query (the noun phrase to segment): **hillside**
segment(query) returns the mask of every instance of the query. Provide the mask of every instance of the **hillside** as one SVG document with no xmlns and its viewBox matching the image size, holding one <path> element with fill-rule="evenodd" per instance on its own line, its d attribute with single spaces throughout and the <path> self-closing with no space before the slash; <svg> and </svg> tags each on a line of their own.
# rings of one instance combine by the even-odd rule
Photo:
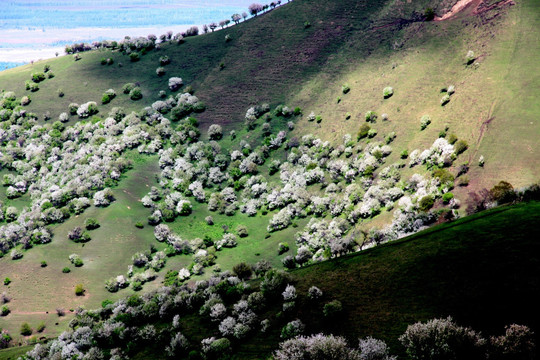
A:
<svg viewBox="0 0 540 360">
<path fill-rule="evenodd" d="M 535 225 L 539 220 L 540 203 L 534 202 L 494 209 L 446 224 L 439 225 L 396 242 L 290 272 L 291 282 L 296 288 L 298 295 L 296 309 L 291 313 L 282 313 L 280 300 L 267 304 L 260 318 L 271 319 L 271 331 L 264 334 L 256 332 L 234 346 L 237 359 L 262 359 L 278 346 L 281 325 L 297 317 L 305 323 L 309 333 L 324 332 L 345 335 L 352 344 L 359 337 L 372 336 L 385 340 L 390 346 L 392 353 L 403 355 L 403 349 L 396 339 L 410 323 L 451 315 L 461 324 L 480 330 L 486 335 L 500 334 L 504 326 L 511 323 L 526 324 L 535 330 L 537 342 L 540 315 L 536 305 L 540 299 L 540 284 L 536 275 L 540 270 L 537 258 L 529 256 L 539 250 L 539 231 Z M 194 346 L 204 338 L 218 333 L 215 325 L 198 315 L 183 314 L 180 330 Z M 130 358 L 166 358 L 163 353 L 164 344 L 143 345 L 144 351 L 136 355 L 132 353 Z M 327 321 L 322 315 L 322 305 L 332 300 L 339 300 L 343 305 L 343 313 Z M 314 303 L 307 298 L 307 291 L 313 285 L 323 290 L 323 298 Z M 167 316 L 151 323 L 161 328 L 168 320 Z M 252 292 L 257 289 L 260 279 L 250 282 Z M 7 359 L 11 351 L 0 351 L 0 359 Z M 144 320 L 137 325 L 141 327 L 147 324 Z M 135 353 L 141 350 L 135 347 Z"/>
<path fill-rule="evenodd" d="M 534 97 L 540 90 L 539 55 L 540 4 L 533 0 L 506 1 L 474 0 L 464 7 L 454 8 L 457 1 L 352 1 L 295 0 L 226 29 L 137 49 L 137 42 L 120 49 L 100 49 L 41 61 L 0 73 L 0 173 L 5 187 L 0 191 L 0 276 L 11 279 L 2 290 L 10 297 L 9 314 L 0 318 L 0 328 L 6 329 L 21 344 L 35 340 L 18 334 L 23 321 L 45 330 L 32 336 L 55 337 L 67 328 L 78 308 L 97 309 L 105 299 L 113 301 L 154 290 L 173 277 L 190 284 L 228 270 L 242 261 L 252 265 L 264 259 L 276 268 L 303 268 L 293 273 L 302 291 L 302 279 L 334 279 L 320 270 L 398 248 L 375 249 L 358 258 L 340 256 L 393 240 L 440 222 L 462 218 L 471 199 L 489 206 L 514 200 L 502 179 L 518 189 L 539 181 L 540 168 L 537 164 L 540 104 Z M 476 241 L 467 249 L 446 254 L 433 271 L 421 271 L 423 276 L 460 271 L 478 276 L 453 297 L 442 290 L 462 283 L 410 276 L 426 267 L 432 249 L 405 252 L 399 274 L 377 270 L 376 278 L 395 276 L 395 284 L 407 278 L 419 306 L 397 300 L 398 293 L 359 292 L 359 298 L 340 298 L 347 308 L 373 300 L 373 318 L 352 312 L 359 324 L 348 324 L 345 333 L 350 338 L 367 335 L 359 329 L 371 323 L 370 333 L 386 340 L 397 352 L 396 338 L 409 322 L 450 314 L 459 320 L 494 333 L 511 321 L 526 321 L 509 307 L 491 324 L 484 308 L 464 313 L 471 284 L 486 283 L 482 299 L 492 298 L 495 285 L 481 278 L 489 272 L 472 271 L 472 259 L 460 251 L 493 251 L 493 259 L 514 269 L 518 257 L 501 259 L 491 243 L 483 250 Z M 538 208 L 533 204 L 516 208 L 523 222 L 515 240 L 520 244 L 537 233 L 522 213 Z M 241 351 L 267 353 L 277 345 L 275 336 L 259 339 Z M 483 229 L 482 214 L 471 228 L 460 222 L 461 234 Z M 484 218 L 504 223 L 506 210 L 495 210 Z M 524 242 L 516 255 L 524 256 L 536 245 Z M 420 286 L 424 280 L 445 296 L 431 297 L 436 292 Z M 425 21 L 426 8 L 435 10 L 435 21 Z M 108 88 L 115 93 L 110 102 L 100 102 Z M 140 89 L 141 99 L 136 92 L 122 93 L 126 84 Z M 388 315 L 396 300 L 398 308 L 399 320 Z M 182 77 L 182 85 L 170 87 L 171 77 Z M 95 220 L 100 227 L 84 229 L 89 220 Z M 78 284 L 85 288 L 80 297 L 74 294 Z M 325 284 L 338 298 L 341 290 Z M 452 222 L 444 237 L 454 236 Z M 337 262 L 309 265 L 337 257 Z M 323 326 L 315 321 L 309 325 L 315 330 Z M 391 95 L 382 96 L 386 87 L 392 87 Z M 40 71 L 45 79 L 31 80 Z M 370 283 L 361 273 L 352 275 Z"/>
</svg>

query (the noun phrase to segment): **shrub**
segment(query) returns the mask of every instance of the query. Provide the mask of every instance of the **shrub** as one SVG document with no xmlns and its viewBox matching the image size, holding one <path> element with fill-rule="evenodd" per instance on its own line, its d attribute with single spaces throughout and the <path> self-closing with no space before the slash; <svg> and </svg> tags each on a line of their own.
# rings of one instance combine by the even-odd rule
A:
<svg viewBox="0 0 540 360">
<path fill-rule="evenodd" d="M 296 319 L 286 324 L 282 329 L 281 334 L 281 338 L 285 339 L 289 339 L 295 337 L 299 335 L 304 331 L 305 327 L 305 325 L 298 319 Z"/>
<path fill-rule="evenodd" d="M 140 56 L 139 53 L 135 52 L 133 52 L 129 54 L 129 57 L 131 62 L 136 62 L 140 60 Z"/>
<path fill-rule="evenodd" d="M 357 140 L 363 139 L 363 138 L 367 137 L 369 132 L 371 129 L 371 127 L 365 123 L 361 125 L 359 130 L 357 134 Z"/>
<path fill-rule="evenodd" d="M 131 100 L 140 100 L 143 96 L 140 88 L 139 87 L 135 87 L 129 92 L 129 96 Z"/>
<path fill-rule="evenodd" d="M 431 123 L 431 119 L 429 115 L 423 115 L 420 122 L 421 127 L 421 131 L 422 130 L 426 129 L 429 124 Z"/>
<path fill-rule="evenodd" d="M 500 204 L 509 203 L 515 200 L 517 196 L 512 185 L 505 181 L 501 181 L 488 192 L 493 200 Z"/>
<path fill-rule="evenodd" d="M 248 264 L 244 262 L 242 262 L 235 265 L 232 270 L 235 275 L 239 278 L 243 280 L 248 279 L 250 278 L 253 272 L 252 267 Z"/>
<path fill-rule="evenodd" d="M 464 140 L 460 140 L 456 142 L 455 147 L 455 154 L 458 155 L 464 152 L 468 147 L 468 143 Z"/>
<path fill-rule="evenodd" d="M 344 338 L 332 335 L 317 334 L 308 337 L 300 336 L 280 343 L 279 348 L 274 354 L 274 360 L 302 360 L 306 359 L 319 360 L 388 360 L 384 357 L 361 357 L 357 350 L 349 348 Z"/>
<path fill-rule="evenodd" d="M 374 111 L 368 111 L 367 113 L 366 111 L 365 118 L 366 122 L 375 122 L 378 116 L 377 115 Z"/>
<path fill-rule="evenodd" d="M 77 267 L 83 266 L 83 262 L 81 258 L 76 254 L 73 254 L 69 256 L 69 259 L 72 264 Z"/>
<path fill-rule="evenodd" d="M 404 334 L 398 339 L 406 349 L 407 354 L 412 360 L 429 359 L 447 360 L 454 359 L 479 359 L 484 358 L 483 346 L 485 342 L 478 333 L 469 328 L 458 326 L 450 317 L 446 319 L 434 319 L 424 323 L 418 323 L 408 326 Z"/>
<path fill-rule="evenodd" d="M 82 284 L 77 284 L 75 287 L 75 292 L 76 296 L 83 296 L 85 292 L 85 290 Z"/>
<path fill-rule="evenodd" d="M 346 94 L 350 92 L 350 86 L 348 84 L 344 84 L 343 86 L 342 84 L 342 90 L 343 94 Z"/>
<path fill-rule="evenodd" d="M 231 35 L 229 34 L 228 33 L 225 37 L 225 42 L 230 42 L 232 39 Z"/>
<path fill-rule="evenodd" d="M 85 226 L 87 230 L 91 230 L 96 229 L 100 227 L 100 225 L 97 220 L 92 218 L 89 218 L 85 220 Z"/>
<path fill-rule="evenodd" d="M 473 63 L 476 59 L 474 52 L 471 50 L 469 50 L 466 55 L 465 60 L 466 60 L 466 64 L 469 65 Z"/>
<path fill-rule="evenodd" d="M 142 222 L 138 222 L 135 224 L 135 228 L 136 227 L 140 229 L 144 228 L 144 224 Z"/>
<path fill-rule="evenodd" d="M 106 104 L 110 102 L 111 100 L 110 96 L 107 94 L 103 94 L 101 101 L 102 104 Z"/>
<path fill-rule="evenodd" d="M 239 237 L 243 238 L 248 236 L 248 230 L 246 226 L 244 225 L 238 225 L 236 229 L 236 231 Z"/>
<path fill-rule="evenodd" d="M 44 322 L 42 322 L 37 326 L 36 330 L 38 333 L 42 333 L 45 330 L 46 326 Z"/>
<path fill-rule="evenodd" d="M 10 310 L 7 305 L 5 305 L 0 308 L 0 316 L 7 316 L 10 312 Z"/>
<path fill-rule="evenodd" d="M 440 103 L 441 101 L 441 106 L 443 106 L 447 104 L 449 101 L 450 103 L 450 95 L 446 94 L 441 98 Z"/>
<path fill-rule="evenodd" d="M 372 138 L 376 136 L 377 134 L 377 130 L 375 129 L 370 129 L 367 134 L 368 138 Z"/>
<path fill-rule="evenodd" d="M 288 251 L 290 247 L 289 247 L 288 243 L 284 242 L 282 242 L 278 244 L 278 254 L 280 255 Z"/>
<path fill-rule="evenodd" d="M 71 271 L 69 267 L 64 267 L 62 270 L 63 273 L 70 273 Z"/>
<path fill-rule="evenodd" d="M 325 317 L 332 317 L 342 312 L 343 309 L 342 304 L 339 300 L 334 300 L 330 302 L 325 304 L 323 308 L 323 313 Z"/>
<path fill-rule="evenodd" d="M 506 330 L 504 335 L 497 337 L 491 337 L 490 342 L 491 348 L 489 352 L 489 359 L 501 360 L 506 359 L 511 360 L 526 360 L 535 358 L 535 337 L 533 332 L 526 326 L 513 324 L 506 327 Z"/>
<path fill-rule="evenodd" d="M 432 21 L 435 17 L 435 12 L 433 8 L 429 7 L 425 9 L 424 13 L 424 17 L 426 21 Z"/>
<path fill-rule="evenodd" d="M 161 66 L 166 66 L 164 65 L 170 64 L 171 61 L 170 58 L 166 55 L 159 57 L 159 61 Z"/>
<path fill-rule="evenodd" d="M 223 131 L 221 126 L 217 124 L 211 124 L 208 130 L 208 137 L 213 140 L 217 140 L 221 139 L 223 135 Z"/>
<path fill-rule="evenodd" d="M 485 160 L 483 155 L 482 155 L 479 157 L 478 164 L 480 167 L 484 167 L 485 163 Z"/>
<path fill-rule="evenodd" d="M 392 87 L 385 87 L 383 90 L 383 97 L 386 99 L 390 98 L 392 96 L 394 92 Z"/>
<path fill-rule="evenodd" d="M 137 86 L 133 83 L 126 83 L 122 88 L 123 93 L 125 94 L 129 94 L 131 90 L 132 90 Z"/>
<path fill-rule="evenodd" d="M 22 106 L 26 106 L 26 105 L 30 104 L 31 100 L 29 96 L 23 96 L 21 99 L 21 104 Z"/>
<path fill-rule="evenodd" d="M 445 193 L 442 197 L 443 202 L 444 204 L 448 204 L 450 201 L 450 200 L 454 198 L 454 197 L 453 193 L 449 192 L 447 193 Z"/>
<path fill-rule="evenodd" d="M 430 209 L 434 204 L 435 199 L 434 198 L 432 195 L 426 195 L 422 197 L 419 202 L 419 209 L 422 211 L 426 211 Z"/>
<path fill-rule="evenodd" d="M 285 268 L 290 269 L 294 269 L 296 266 L 296 262 L 294 257 L 289 255 L 282 259 L 282 263 Z"/>
<path fill-rule="evenodd" d="M 64 95 L 65 95 L 63 90 L 62 89 L 58 89 L 57 92 L 58 97 L 64 97 Z"/>
<path fill-rule="evenodd" d="M 36 83 L 38 83 L 46 79 L 46 77 L 45 73 L 41 72 L 31 73 L 31 80 Z"/>
<path fill-rule="evenodd" d="M 25 323 L 22 324 L 20 330 L 20 334 L 24 336 L 28 336 L 32 334 L 33 332 L 33 331 L 29 324 L 25 322 Z"/>
<path fill-rule="evenodd" d="M 164 67 L 158 67 L 156 70 L 156 75 L 161 77 L 162 76 L 166 73 L 164 72 L 166 72 Z"/>
<path fill-rule="evenodd" d="M 463 187 L 468 186 L 470 181 L 468 176 L 463 176 L 459 178 L 458 179 L 458 186 Z"/>
<path fill-rule="evenodd" d="M 68 107 L 69 113 L 72 115 L 76 115 L 77 113 L 77 111 L 79 107 L 79 105 L 75 103 L 71 103 Z"/>
<path fill-rule="evenodd" d="M 47 267 L 47 262 L 45 261 L 41 261 L 40 266 L 43 267 Z"/>
<path fill-rule="evenodd" d="M 180 89 L 183 85 L 183 82 L 182 78 L 176 77 L 170 77 L 168 81 L 168 86 L 171 91 L 176 91 Z"/>
</svg>

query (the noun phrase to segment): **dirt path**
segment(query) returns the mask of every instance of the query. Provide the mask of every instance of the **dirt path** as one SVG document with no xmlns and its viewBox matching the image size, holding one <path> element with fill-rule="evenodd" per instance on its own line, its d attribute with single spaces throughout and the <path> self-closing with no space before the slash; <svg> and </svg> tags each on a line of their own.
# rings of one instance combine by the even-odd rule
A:
<svg viewBox="0 0 540 360">
<path fill-rule="evenodd" d="M 441 21 L 446 20 L 454 16 L 458 13 L 462 11 L 467 7 L 473 3 L 474 3 L 475 8 L 479 6 L 482 1 L 483 0 L 460 0 L 452 7 L 453 8 L 441 17 L 436 16 L 433 21 Z"/>
</svg>

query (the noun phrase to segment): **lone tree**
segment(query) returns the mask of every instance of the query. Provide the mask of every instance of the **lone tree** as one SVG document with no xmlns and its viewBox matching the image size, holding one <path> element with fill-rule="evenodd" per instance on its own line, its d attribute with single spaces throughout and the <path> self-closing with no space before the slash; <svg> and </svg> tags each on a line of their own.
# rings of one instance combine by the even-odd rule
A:
<svg viewBox="0 0 540 360">
<path fill-rule="evenodd" d="M 242 18 L 242 16 L 241 15 L 236 13 L 231 16 L 232 20 L 236 23 L 234 24 L 238 24 Z"/>
<path fill-rule="evenodd" d="M 257 16 L 257 14 L 263 10 L 263 5 L 262 5 L 258 3 L 252 3 L 248 8 L 249 11 L 252 16 Z"/>
</svg>

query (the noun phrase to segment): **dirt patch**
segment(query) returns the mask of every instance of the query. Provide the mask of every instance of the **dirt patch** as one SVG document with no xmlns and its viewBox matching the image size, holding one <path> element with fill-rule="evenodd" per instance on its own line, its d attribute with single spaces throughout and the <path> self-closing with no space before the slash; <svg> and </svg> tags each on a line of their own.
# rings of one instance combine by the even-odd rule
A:
<svg viewBox="0 0 540 360">
<path fill-rule="evenodd" d="M 437 16 L 434 19 L 434 21 L 440 21 L 447 20 L 453 17 L 459 13 L 472 8 L 472 14 L 477 15 L 497 8 L 501 8 L 507 6 L 515 5 L 515 2 L 512 0 L 502 0 L 492 4 L 487 5 L 484 0 L 460 0 L 452 7 L 453 8 L 441 17 Z"/>
<path fill-rule="evenodd" d="M 453 8 L 441 17 L 436 16 L 433 21 L 441 21 L 446 20 L 465 10 L 467 8 L 471 6 L 475 6 L 475 10 L 482 2 L 482 0 L 460 0 L 452 7 Z"/>
</svg>

